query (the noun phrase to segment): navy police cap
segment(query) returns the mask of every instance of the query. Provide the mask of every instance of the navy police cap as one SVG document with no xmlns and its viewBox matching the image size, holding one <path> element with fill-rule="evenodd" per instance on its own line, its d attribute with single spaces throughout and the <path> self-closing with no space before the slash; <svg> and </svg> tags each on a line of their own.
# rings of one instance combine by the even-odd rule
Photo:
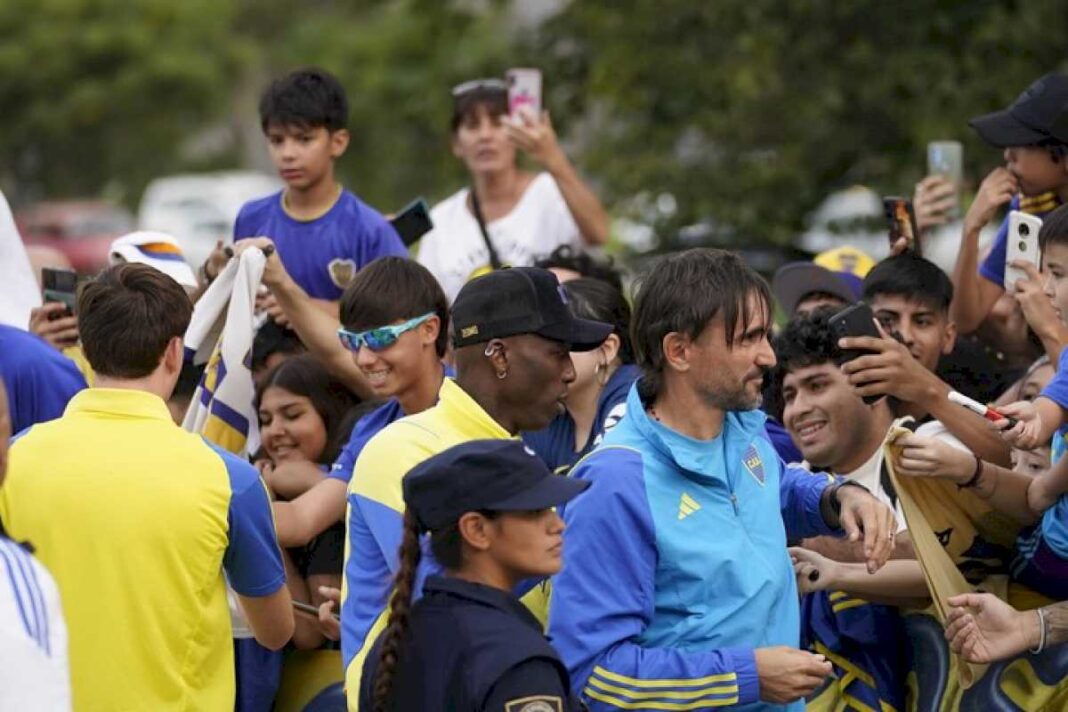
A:
<svg viewBox="0 0 1068 712">
<path fill-rule="evenodd" d="M 436 530 L 456 522 L 464 513 L 482 510 L 502 512 L 543 510 L 564 503 L 586 490 L 590 482 L 553 474 L 539 457 L 518 439 L 470 440 L 431 457 L 412 468 L 403 480 L 403 496 L 408 510 L 415 515 L 421 531 Z"/>
</svg>

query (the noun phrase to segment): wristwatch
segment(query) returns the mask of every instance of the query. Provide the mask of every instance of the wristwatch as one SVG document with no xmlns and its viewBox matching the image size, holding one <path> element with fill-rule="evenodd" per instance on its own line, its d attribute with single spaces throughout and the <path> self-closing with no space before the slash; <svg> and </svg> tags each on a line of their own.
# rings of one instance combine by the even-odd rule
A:
<svg viewBox="0 0 1068 712">
<path fill-rule="evenodd" d="M 830 506 L 836 518 L 840 519 L 841 509 L 841 503 L 838 499 L 837 494 L 842 487 L 848 486 L 857 487 L 870 494 L 870 490 L 863 485 L 855 481 L 847 479 L 841 479 L 829 488 L 828 495 L 830 499 Z"/>
</svg>

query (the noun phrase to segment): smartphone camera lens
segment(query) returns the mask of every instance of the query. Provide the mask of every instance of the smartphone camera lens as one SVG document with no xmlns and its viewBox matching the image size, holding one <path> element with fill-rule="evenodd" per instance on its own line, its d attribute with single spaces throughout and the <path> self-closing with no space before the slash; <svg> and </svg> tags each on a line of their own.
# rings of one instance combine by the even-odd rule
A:
<svg viewBox="0 0 1068 712">
<path fill-rule="evenodd" d="M 1024 224 L 1019 224 L 1019 234 L 1024 237 L 1029 236 L 1030 230 L 1028 225 Z"/>
</svg>

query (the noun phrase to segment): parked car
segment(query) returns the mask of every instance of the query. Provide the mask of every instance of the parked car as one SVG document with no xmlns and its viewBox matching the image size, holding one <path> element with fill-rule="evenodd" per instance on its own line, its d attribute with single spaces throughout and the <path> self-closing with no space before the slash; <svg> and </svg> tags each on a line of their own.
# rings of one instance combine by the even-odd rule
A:
<svg viewBox="0 0 1068 712">
<path fill-rule="evenodd" d="M 65 255 L 75 270 L 81 273 L 94 273 L 108 265 L 108 248 L 114 239 L 133 230 L 134 223 L 132 215 L 126 209 L 106 201 L 84 200 L 80 201 L 51 201 L 32 204 L 15 213 L 16 224 L 26 245 L 40 245 L 56 249 Z"/>
<path fill-rule="evenodd" d="M 238 212 L 245 202 L 268 195 L 281 189 L 283 185 L 278 178 L 267 174 L 249 171 L 229 171 L 213 173 L 177 175 L 159 178 L 150 183 L 143 194 L 138 214 L 138 228 L 144 230 L 157 230 L 173 235 L 181 247 L 188 263 L 195 268 L 207 258 L 219 238 L 230 240 Z"/>
</svg>

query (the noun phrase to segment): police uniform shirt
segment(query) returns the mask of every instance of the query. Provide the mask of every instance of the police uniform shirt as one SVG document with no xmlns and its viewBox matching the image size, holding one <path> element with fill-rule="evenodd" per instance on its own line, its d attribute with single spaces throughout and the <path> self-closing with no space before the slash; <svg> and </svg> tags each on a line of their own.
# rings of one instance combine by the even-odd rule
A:
<svg viewBox="0 0 1068 712">
<path fill-rule="evenodd" d="M 541 625 L 516 597 L 495 588 L 454 578 L 431 577 L 425 582 L 423 597 L 413 605 L 409 627 L 401 647 L 393 681 L 391 710 L 519 712 L 566 712 L 582 709 L 570 698 L 570 684 L 566 669 L 541 631 Z M 373 688 L 380 657 L 381 635 L 365 661 L 359 694 L 360 709 L 373 710 Z"/>
</svg>

